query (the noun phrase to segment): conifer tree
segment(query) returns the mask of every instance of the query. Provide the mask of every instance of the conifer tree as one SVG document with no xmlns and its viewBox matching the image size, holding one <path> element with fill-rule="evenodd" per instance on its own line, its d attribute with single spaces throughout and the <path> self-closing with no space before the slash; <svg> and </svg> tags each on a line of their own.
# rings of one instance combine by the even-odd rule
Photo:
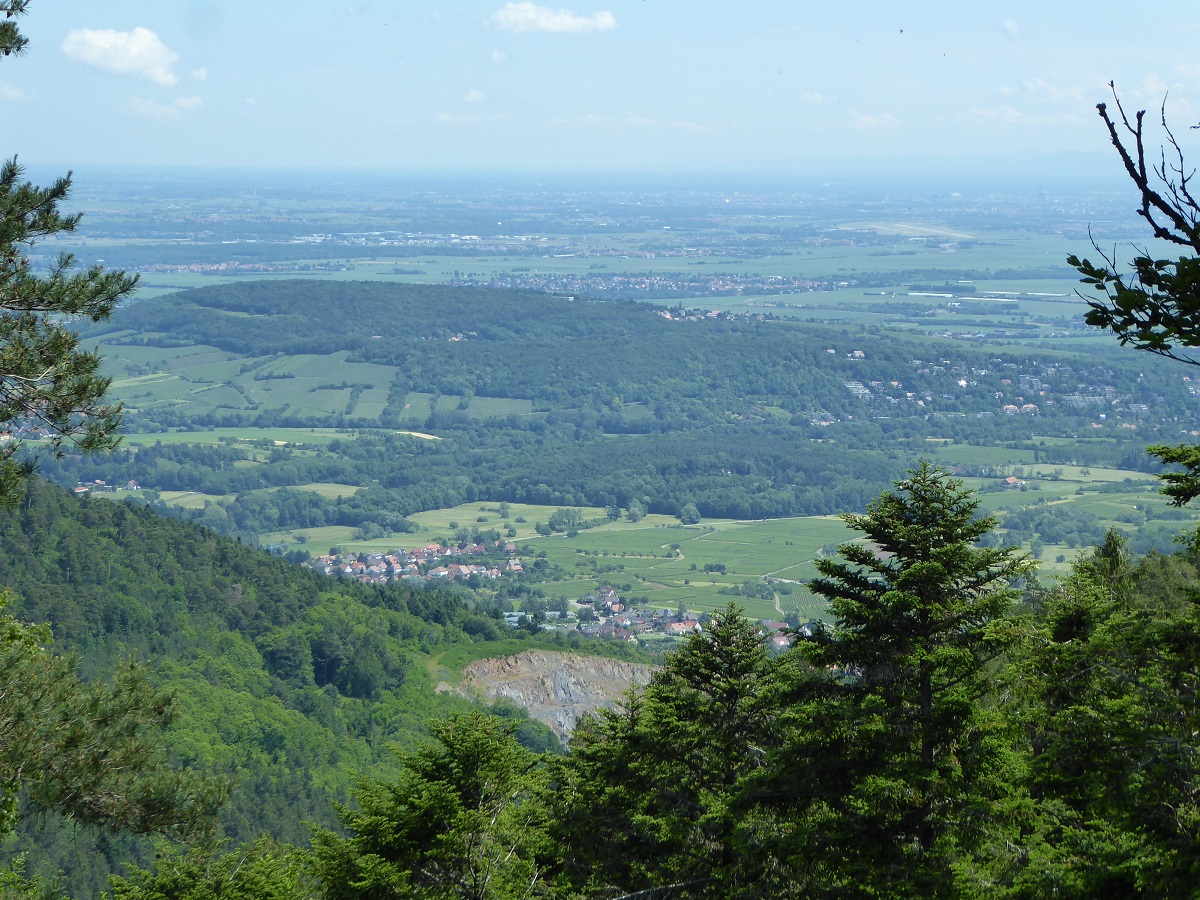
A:
<svg viewBox="0 0 1200 900">
<path fill-rule="evenodd" d="M 210 846 L 202 846 L 185 855 L 160 855 L 153 872 L 133 867 L 128 875 L 111 877 L 112 900 L 315 900 L 319 896 L 303 852 L 263 837 L 253 843 L 221 855 Z"/>
<path fill-rule="evenodd" d="M 28 254 L 33 246 L 48 238 L 75 230 L 80 216 L 61 214 L 59 207 L 70 189 L 70 174 L 41 189 L 26 180 L 15 156 L 0 165 L 0 429 L 8 439 L 0 446 L 0 504 L 15 504 L 31 466 L 20 461 L 21 441 L 15 439 L 20 432 L 43 435 L 48 453 L 59 454 L 69 445 L 84 451 L 109 449 L 116 445 L 121 408 L 103 401 L 110 380 L 101 376 L 99 354 L 83 350 L 69 321 L 82 316 L 96 322 L 109 316 L 118 302 L 134 290 L 138 278 L 119 272 L 105 272 L 99 265 L 75 271 L 72 255 L 62 253 L 43 275 L 35 272 Z M 15 21 L 27 11 L 28 0 L 0 0 L 0 56 L 21 55 L 27 44 Z"/>
<path fill-rule="evenodd" d="M 229 786 L 222 780 L 175 768 L 169 762 L 161 736 L 178 712 L 171 698 L 149 685 L 144 668 L 124 665 L 111 683 L 79 681 L 72 658 L 55 656 L 47 649 L 48 629 L 24 625 L 3 612 L 12 594 L 0 594 L 0 838 L 9 832 L 22 815 L 61 813 L 79 822 L 112 830 L 126 829 L 141 833 L 164 832 L 189 835 L 215 827 L 217 810 L 228 794 Z"/>
<path fill-rule="evenodd" d="M 493 716 L 475 712 L 432 723 L 431 729 L 439 744 L 410 753 L 396 752 L 405 771 L 393 784 L 362 779 L 356 792 L 357 808 L 338 807 L 348 837 L 318 830 L 313 843 L 314 866 L 329 900 L 384 900 L 413 897 L 453 900 L 510 900 L 543 896 L 546 892 L 542 858 L 547 848 L 543 809 L 536 799 L 544 778 L 540 757 L 517 744 L 512 727 Z"/>
<path fill-rule="evenodd" d="M 1026 779 L 1030 809 L 1019 832 L 993 860 L 994 883 L 1016 897 L 1195 896 L 1200 829 L 1200 612 L 1195 601 L 1196 558 L 1151 556 L 1133 567 L 1123 537 L 1111 531 L 1103 544 L 1084 557 L 1041 600 L 1042 611 L 1003 677 L 1011 713 L 1021 726 L 1027 754 Z"/>
<path fill-rule="evenodd" d="M 978 516 L 979 500 L 945 472 L 923 463 L 861 513 L 842 517 L 866 539 L 841 545 L 839 558 L 820 558 L 810 590 L 828 599 L 834 627 L 819 630 L 797 648 L 811 669 L 800 671 L 791 710 L 789 744 L 780 761 L 784 782 L 790 784 L 797 826 L 791 837 L 811 836 L 812 844 L 793 856 L 797 880 L 810 879 L 813 894 L 828 890 L 846 896 L 936 896 L 953 881 L 953 861 L 979 841 L 987 823 L 989 794 L 1003 790 L 1005 750 L 1001 722 L 979 703 L 989 686 L 985 665 L 1011 642 L 1013 631 L 1006 617 L 1015 596 L 1012 584 L 1028 570 L 1028 560 L 1013 548 L 981 547 L 976 541 L 995 526 L 994 518 Z"/>
<path fill-rule="evenodd" d="M 606 711 L 581 723 L 555 776 L 559 786 L 553 797 L 554 833 L 562 842 L 565 880 L 598 896 L 688 897 L 777 896 L 773 892 L 757 893 L 756 853 L 744 854 L 739 833 L 743 812 L 738 802 L 747 779 L 760 769 L 773 738 L 776 715 L 772 685 L 773 663 L 765 649 L 760 629 L 731 604 L 671 655 L 643 691 L 632 694 L 624 709 Z"/>
</svg>

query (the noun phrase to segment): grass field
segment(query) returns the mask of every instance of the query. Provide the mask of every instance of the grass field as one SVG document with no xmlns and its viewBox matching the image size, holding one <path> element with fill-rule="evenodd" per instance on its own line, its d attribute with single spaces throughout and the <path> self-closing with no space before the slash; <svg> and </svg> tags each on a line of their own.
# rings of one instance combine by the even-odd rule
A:
<svg viewBox="0 0 1200 900">
<path fill-rule="evenodd" d="M 563 571 L 563 575 L 541 586 L 548 594 L 576 599 L 606 581 L 630 587 L 623 592 L 658 607 L 677 608 L 681 603 L 692 609 L 711 610 L 735 601 L 759 618 L 777 618 L 785 611 L 797 610 L 806 616 L 818 614 L 821 607 L 799 583 L 813 576 L 812 560 L 823 548 L 854 537 L 835 516 L 747 522 L 712 520 L 684 527 L 674 517 L 651 515 L 634 524 L 623 520 L 580 531 L 574 538 L 561 534 L 544 537 L 537 534 L 533 524 L 546 521 L 558 507 L 511 504 L 510 519 L 501 519 L 497 502 L 479 502 L 412 515 L 410 519 L 421 527 L 421 532 L 369 541 L 354 541 L 352 528 L 333 526 L 262 534 L 262 544 L 307 549 L 316 556 L 335 545 L 352 552 L 379 552 L 450 539 L 457 527 L 503 530 L 510 522 L 518 533 L 515 540 Z M 722 594 L 720 590 L 769 577 L 783 581 L 792 593 L 773 600 Z M 580 508 L 585 519 L 604 518 L 603 508 Z M 725 573 L 704 573 L 705 564 L 724 564 Z"/>
<path fill-rule="evenodd" d="M 188 509 L 204 509 L 206 502 L 215 503 L 224 499 L 232 499 L 231 495 L 214 495 L 191 491 L 162 491 L 159 498 L 168 505 Z"/>
<path fill-rule="evenodd" d="M 169 506 L 179 506 L 183 509 L 204 509 L 205 503 L 219 503 L 223 500 L 233 500 L 233 494 L 223 494 L 201 493 L 197 491 L 163 491 L 157 496 Z M 311 491 L 327 499 L 336 499 L 342 497 L 352 497 L 361 489 L 352 485 L 340 485 L 329 482 L 315 484 L 297 485 L 288 489 L 294 491 Z M 280 532 L 273 536 L 264 536 L 263 545 L 297 543 L 290 532 Z M 308 528 L 304 532 L 323 532 L 324 529 Z M 263 491 L 279 491 L 278 487 L 263 487 Z M 354 528 L 346 528 L 346 533 L 353 534 Z"/>
<path fill-rule="evenodd" d="M 348 361 L 348 350 L 325 355 L 299 354 L 284 357 L 240 358 L 206 346 L 162 348 L 126 343 L 128 332 L 115 332 L 106 336 L 96 345 L 104 358 L 104 374 L 112 378 L 111 396 L 133 410 L 169 409 L 173 412 L 197 415 L 223 410 L 273 409 L 299 416 L 345 416 L 376 421 L 385 411 L 396 373 L 394 367 Z M 475 418 L 532 415 L 534 404 L 530 400 L 476 396 L 468 403 L 467 414 Z M 433 394 L 414 392 L 407 395 L 400 418 L 415 425 L 424 424 L 432 410 Z M 456 409 L 462 398 L 445 394 L 439 399 L 440 409 Z"/>
<path fill-rule="evenodd" d="M 160 432 L 126 434 L 122 438 L 122 443 L 127 445 L 142 446 L 164 443 L 206 444 L 228 442 L 251 444 L 266 441 L 283 444 L 327 444 L 334 440 L 348 438 L 351 433 L 344 430 L 328 428 L 266 428 L 234 427 L 197 430 L 175 430 Z"/>
<path fill-rule="evenodd" d="M 557 507 L 511 504 L 508 519 L 501 518 L 499 503 L 484 501 L 412 515 L 421 532 L 368 542 L 352 541 L 352 528 L 323 528 L 264 535 L 263 542 L 295 546 L 302 535 L 310 552 L 324 552 L 334 544 L 353 551 L 380 551 L 450 539 L 456 528 L 517 529 L 516 541 L 547 561 L 556 575 L 538 585 L 551 596 L 575 599 L 605 583 L 615 584 L 625 598 L 656 608 L 712 610 L 733 601 L 758 618 L 775 618 L 792 611 L 804 618 L 821 616 L 824 604 L 803 586 L 816 574 L 814 560 L 855 536 L 839 518 L 830 516 L 759 521 L 705 520 L 695 526 L 683 526 L 674 517 L 651 515 L 638 522 L 610 521 L 574 534 L 537 535 L 534 525 L 548 520 Z M 1157 492 L 1158 482 L 1143 473 L 1098 467 L 1033 465 L 1031 453 L 953 444 L 930 443 L 934 462 L 997 465 L 1001 473 L 1017 472 L 1023 485 L 1014 489 L 1000 489 L 1001 477 L 963 479 L 967 487 L 978 491 L 982 512 L 999 516 L 999 535 L 1004 539 L 1004 516 L 1011 511 L 1029 507 L 1067 505 L 1097 517 L 1102 527 L 1128 531 L 1135 520 L 1168 538 L 1200 522 L 1196 515 L 1181 521 L 1159 521 L 1170 504 Z M 1084 548 L 1048 543 L 1043 548 L 1038 570 L 1044 579 L 1065 573 Z M 767 578 L 777 583 L 774 596 L 737 596 L 729 592 L 748 584 L 756 595 Z M 604 519 L 603 508 L 580 508 L 583 519 Z M 341 490 L 344 486 L 324 486 L 325 491 Z"/>
<path fill-rule="evenodd" d="M 310 484 L 296 485 L 290 490 L 309 491 L 327 499 L 335 499 L 353 496 L 361 488 L 352 485 L 333 483 L 308 483 Z"/>
</svg>

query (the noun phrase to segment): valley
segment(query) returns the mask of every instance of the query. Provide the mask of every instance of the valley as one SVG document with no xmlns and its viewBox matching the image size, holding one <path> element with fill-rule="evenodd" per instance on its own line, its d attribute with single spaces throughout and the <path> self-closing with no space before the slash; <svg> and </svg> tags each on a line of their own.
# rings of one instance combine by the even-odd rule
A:
<svg viewBox="0 0 1200 900">
<path fill-rule="evenodd" d="M 653 210 L 648 221 L 581 232 L 579 214 L 540 216 L 549 233 L 462 240 L 461 223 L 438 234 L 300 240 L 281 214 L 276 241 L 263 240 L 254 214 L 230 214 L 222 233 L 179 240 L 88 232 L 71 250 L 140 267 L 143 285 L 133 302 L 82 332 L 124 408 L 124 440 L 112 454 L 38 458 L 39 475 L 77 496 L 63 499 L 44 486 L 0 555 L 22 616 L 49 623 L 65 647 L 79 650 L 89 671 L 106 672 L 119 648 L 135 646 L 154 660 L 154 679 L 176 693 L 186 722 L 171 738 L 172 752 L 191 765 L 236 773 L 242 784 L 224 812 L 225 834 L 245 841 L 264 828 L 285 841 L 308 840 L 280 821 L 332 824 L 329 801 L 347 799 L 355 775 L 395 772 L 390 746 L 422 746 L 425 720 L 479 708 L 510 721 L 523 745 L 556 753 L 582 713 L 610 704 L 731 604 L 763 630 L 776 655 L 792 641 L 780 629 L 830 621 L 829 605 L 807 585 L 844 542 L 861 540 L 838 516 L 859 511 L 921 459 L 956 475 L 999 520 L 988 543 L 1018 545 L 1038 562 L 1025 588 L 1052 587 L 1115 528 L 1135 553 L 1168 552 L 1198 517 L 1163 498 L 1146 445 L 1186 440 L 1198 429 L 1196 393 L 1186 367 L 1153 366 L 1086 328 L 1062 254 L 1078 247 L 1074 207 L 1026 230 L 977 211 L 930 208 L 906 222 L 867 208 L 829 228 L 774 213 L 713 214 L 714 195 L 698 192 Z M 151 552 L 109 546 L 70 523 L 155 513 L 184 522 L 139 527 Z M 83 860 L 61 835 L 38 839 L 25 832 L 9 841 L 72 871 L 73 885 L 101 885 L 108 869 Z M 361 227 L 361 213 L 333 204 L 326 213 L 343 228 Z M 129 563 L 159 574 L 130 594 Z M 148 845 L 127 841 L 125 858 L 147 859 Z M 181 560 L 210 560 L 186 576 L 172 568 Z M 20 433 L 35 455 L 42 436 Z M 53 528 L 30 524 L 52 509 Z"/>
</svg>

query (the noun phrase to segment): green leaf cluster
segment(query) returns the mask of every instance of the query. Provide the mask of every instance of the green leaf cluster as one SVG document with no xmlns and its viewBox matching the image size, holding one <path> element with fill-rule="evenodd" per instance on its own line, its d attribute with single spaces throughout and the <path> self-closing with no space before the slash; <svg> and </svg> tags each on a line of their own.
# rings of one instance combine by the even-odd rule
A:
<svg viewBox="0 0 1200 900">
<path fill-rule="evenodd" d="M 6 591 L 0 595 L 0 838 L 12 829 L 20 817 L 54 812 L 67 815 L 80 822 L 115 830 L 191 833 L 213 828 L 217 809 L 228 795 L 228 783 L 169 765 L 163 733 L 179 712 L 171 698 L 151 685 L 144 669 L 129 662 L 120 665 L 111 683 L 78 680 L 74 657 L 57 657 L 47 650 L 48 630 L 26 626 L 2 611 L 13 597 Z"/>
</svg>

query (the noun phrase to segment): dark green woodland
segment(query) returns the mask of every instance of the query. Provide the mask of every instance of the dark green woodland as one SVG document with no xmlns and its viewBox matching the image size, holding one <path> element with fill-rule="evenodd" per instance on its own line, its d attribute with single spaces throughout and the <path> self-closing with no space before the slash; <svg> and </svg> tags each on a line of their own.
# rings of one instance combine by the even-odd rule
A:
<svg viewBox="0 0 1200 900">
<path fill-rule="evenodd" d="M 159 897 L 621 897 L 644 891 L 687 897 L 1189 896 L 1195 878 L 1197 803 L 1195 788 L 1199 557 L 1192 550 L 1134 560 L 1115 532 L 1079 559 L 1068 579 L 1040 587 L 1018 551 L 977 542 L 995 523 L 978 515 L 977 498 L 941 472 L 922 465 L 847 521 L 873 543 L 849 543 L 823 562 L 812 588 L 830 600 L 830 625 L 799 630 L 791 650 L 769 653 L 757 627 L 731 606 L 672 654 L 647 688 L 578 729 L 565 755 L 524 717 L 433 695 L 421 661 L 441 647 L 468 640 L 472 619 L 489 615 L 465 593 L 338 584 L 204 529 L 109 499 L 74 497 L 38 481 L 0 529 L 0 574 L 12 589 L 6 613 L 52 624 L 56 650 L 84 677 L 115 685 L 110 704 L 135 689 L 165 698 L 164 718 L 140 726 L 162 755 L 152 771 L 200 780 L 162 788 L 172 800 L 204 790 L 222 810 L 206 828 L 200 807 L 174 825 L 101 816 L 63 803 L 58 770 L 18 791 L 5 850 L 24 853 L 24 874 L 49 891 L 57 882 L 73 896 Z M 173 834 L 173 845 L 132 836 L 130 830 Z"/>
</svg>

